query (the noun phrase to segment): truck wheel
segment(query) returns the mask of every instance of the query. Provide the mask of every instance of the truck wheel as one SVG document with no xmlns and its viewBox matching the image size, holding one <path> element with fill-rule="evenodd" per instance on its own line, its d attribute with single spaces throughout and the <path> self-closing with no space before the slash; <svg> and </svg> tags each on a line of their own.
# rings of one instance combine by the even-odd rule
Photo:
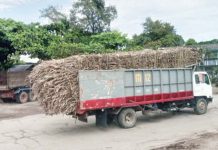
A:
<svg viewBox="0 0 218 150">
<path fill-rule="evenodd" d="M 29 98 L 29 94 L 25 91 L 23 91 L 19 93 L 16 97 L 16 101 L 19 103 L 24 103 L 28 102 Z"/>
<path fill-rule="evenodd" d="M 194 112 L 199 115 L 204 114 L 207 112 L 207 105 L 208 107 L 207 101 L 203 98 L 199 98 L 201 99 L 197 99 L 196 104 L 194 108 Z"/>
<path fill-rule="evenodd" d="M 135 110 L 131 108 L 126 108 L 128 109 L 124 109 L 119 113 L 118 117 L 118 121 L 119 125 L 123 128 L 131 128 L 135 126 L 137 118 Z"/>
<path fill-rule="evenodd" d="M 33 99 L 33 95 L 32 91 L 29 91 L 28 96 L 29 96 L 29 100 L 30 102 L 35 101 Z"/>
</svg>

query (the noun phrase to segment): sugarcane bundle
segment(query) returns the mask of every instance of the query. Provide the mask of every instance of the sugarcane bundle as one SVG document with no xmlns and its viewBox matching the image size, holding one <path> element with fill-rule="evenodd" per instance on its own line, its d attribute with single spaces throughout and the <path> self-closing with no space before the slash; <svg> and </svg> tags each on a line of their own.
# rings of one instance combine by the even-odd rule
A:
<svg viewBox="0 0 218 150">
<path fill-rule="evenodd" d="M 38 65 L 34 69 L 29 76 L 28 79 L 32 88 L 34 99 L 39 101 L 39 102 L 44 109 L 46 113 L 52 115 L 61 113 L 66 114 L 70 114 L 74 115 L 76 111 L 77 106 L 79 99 L 79 83 L 78 74 L 79 70 L 107 70 L 124 68 L 127 69 L 152 68 L 174 68 L 183 67 L 194 64 L 200 60 L 200 54 L 198 50 L 190 48 L 182 47 L 178 47 L 176 48 L 170 48 L 159 50 L 146 50 L 140 51 L 120 52 L 104 54 L 78 55 L 72 56 L 64 59 L 56 60 L 45 61 Z"/>
</svg>

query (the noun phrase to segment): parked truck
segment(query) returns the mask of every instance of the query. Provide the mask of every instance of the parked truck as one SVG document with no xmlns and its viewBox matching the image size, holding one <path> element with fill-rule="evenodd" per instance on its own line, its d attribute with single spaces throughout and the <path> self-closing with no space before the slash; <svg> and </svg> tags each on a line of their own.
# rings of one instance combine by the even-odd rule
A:
<svg viewBox="0 0 218 150">
<path fill-rule="evenodd" d="M 21 103 L 25 103 L 32 100 L 31 99 L 32 95 L 31 88 L 27 86 L 26 77 L 27 77 L 34 66 L 34 64 L 24 64 L 20 65 L 15 65 L 7 70 L 8 71 L 0 71 L 0 99 L 5 100 L 16 100 L 16 102 Z"/>
<path fill-rule="evenodd" d="M 114 120 L 116 120 L 121 127 L 128 128 L 135 126 L 137 119 L 136 112 L 141 110 L 144 115 L 148 111 L 158 110 L 167 111 L 175 111 L 184 108 L 193 108 L 195 113 L 200 115 L 207 113 L 207 107 L 209 102 L 212 102 L 212 89 L 210 80 L 206 72 L 194 72 L 192 69 L 182 68 L 176 69 L 136 69 L 97 71 L 93 70 L 79 71 L 80 101 L 76 113 L 79 120 L 83 121 L 87 121 L 87 117 L 91 115 L 96 115 L 96 126 L 106 126 Z"/>
</svg>

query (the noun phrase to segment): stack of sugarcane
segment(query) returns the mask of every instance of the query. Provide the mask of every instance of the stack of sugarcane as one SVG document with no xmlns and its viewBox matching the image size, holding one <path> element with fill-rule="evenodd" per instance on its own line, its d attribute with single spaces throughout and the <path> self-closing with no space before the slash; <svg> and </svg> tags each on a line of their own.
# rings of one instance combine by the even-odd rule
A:
<svg viewBox="0 0 218 150">
<path fill-rule="evenodd" d="M 159 50 L 149 50 L 126 52 L 122 52 L 103 54 L 79 55 L 72 56 L 64 59 L 57 60 L 45 61 L 40 64 L 34 68 L 28 79 L 32 88 L 34 99 L 39 101 L 41 105 L 44 109 L 46 113 L 51 115 L 60 113 L 67 114 L 75 114 L 77 105 L 79 100 L 79 89 L 78 70 L 106 70 L 124 68 L 128 69 L 151 68 L 172 68 L 183 67 L 194 64 L 200 60 L 200 54 L 198 50 L 190 48 L 182 47 L 178 47 L 176 48 L 170 48 Z"/>
</svg>

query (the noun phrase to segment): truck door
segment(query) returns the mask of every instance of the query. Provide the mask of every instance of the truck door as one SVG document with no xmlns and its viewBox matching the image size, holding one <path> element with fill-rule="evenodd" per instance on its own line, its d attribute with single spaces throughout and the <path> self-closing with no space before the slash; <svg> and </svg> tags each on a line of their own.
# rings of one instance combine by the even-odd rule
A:
<svg viewBox="0 0 218 150">
<path fill-rule="evenodd" d="M 206 96 L 208 98 L 212 98 L 212 88 L 210 80 L 207 73 L 205 72 L 196 72 L 198 73 L 194 73 L 194 81 L 193 81 L 194 83 L 193 84 L 194 96 Z"/>
</svg>

